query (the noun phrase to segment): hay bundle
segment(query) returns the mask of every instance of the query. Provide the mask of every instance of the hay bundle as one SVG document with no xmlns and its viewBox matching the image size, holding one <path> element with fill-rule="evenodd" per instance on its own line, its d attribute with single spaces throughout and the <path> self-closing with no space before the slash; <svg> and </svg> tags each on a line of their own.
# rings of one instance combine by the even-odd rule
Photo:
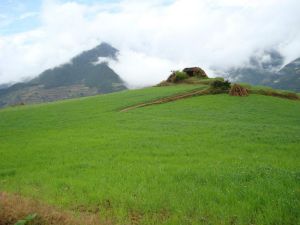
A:
<svg viewBox="0 0 300 225">
<path fill-rule="evenodd" d="M 244 87 L 240 85 L 236 84 L 234 84 L 231 88 L 229 92 L 229 95 L 234 96 L 248 96 L 248 90 Z"/>
</svg>

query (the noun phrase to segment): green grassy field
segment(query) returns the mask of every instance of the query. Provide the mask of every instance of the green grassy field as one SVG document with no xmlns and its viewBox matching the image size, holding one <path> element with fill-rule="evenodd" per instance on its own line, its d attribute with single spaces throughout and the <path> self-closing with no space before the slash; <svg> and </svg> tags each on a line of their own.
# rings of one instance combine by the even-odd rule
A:
<svg viewBox="0 0 300 225">
<path fill-rule="evenodd" d="M 133 213 L 139 215 L 137 224 L 220 224 L 293 225 L 300 224 L 300 102 L 266 96 L 254 95 L 247 97 L 232 97 L 224 94 L 201 96 L 164 104 L 146 107 L 124 112 L 118 112 L 124 107 L 200 87 L 191 85 L 174 86 L 150 88 L 47 104 L 11 108 L 0 110 L 0 191 L 16 193 L 67 209 L 75 209 L 79 206 L 92 207 L 100 207 L 99 216 L 110 218 L 117 224 L 133 224 L 129 216 Z"/>
</svg>

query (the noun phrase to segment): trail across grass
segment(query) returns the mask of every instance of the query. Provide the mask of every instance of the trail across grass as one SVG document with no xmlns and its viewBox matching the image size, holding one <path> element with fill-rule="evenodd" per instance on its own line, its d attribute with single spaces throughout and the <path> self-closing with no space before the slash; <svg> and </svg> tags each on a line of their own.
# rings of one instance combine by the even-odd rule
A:
<svg viewBox="0 0 300 225">
<path fill-rule="evenodd" d="M 162 104 L 174 101 L 182 100 L 188 98 L 203 95 L 208 94 L 210 93 L 208 87 L 203 85 L 200 85 L 200 88 L 194 89 L 190 91 L 181 92 L 173 95 L 171 96 L 165 96 L 158 99 L 154 99 L 150 101 L 143 102 L 132 106 L 126 107 L 119 112 L 126 112 L 130 110 L 132 110 L 143 107 L 156 105 L 157 104 Z"/>
<path fill-rule="evenodd" d="M 99 216 L 109 218 L 117 224 L 219 224 L 279 224 L 289 225 L 300 224 L 300 102 L 266 96 L 256 95 L 241 98 L 222 95 L 201 96 L 149 107 L 140 108 L 124 113 L 118 112 L 125 107 L 179 93 L 193 90 L 200 87 L 183 85 L 182 86 L 158 87 L 40 105 L 11 108 L 0 111 L 0 191 L 19 193 L 25 196 L 41 200 L 48 204 L 74 210 L 84 207 L 88 209 L 100 208 Z"/>
</svg>

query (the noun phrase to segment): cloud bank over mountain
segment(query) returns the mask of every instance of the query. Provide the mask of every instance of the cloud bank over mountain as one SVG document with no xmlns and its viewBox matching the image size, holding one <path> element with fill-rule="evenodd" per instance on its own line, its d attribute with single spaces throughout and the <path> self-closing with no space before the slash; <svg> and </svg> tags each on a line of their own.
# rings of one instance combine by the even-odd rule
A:
<svg viewBox="0 0 300 225">
<path fill-rule="evenodd" d="M 82 51 L 93 47 L 104 41 L 109 43 L 120 51 L 119 62 L 110 62 L 110 66 L 132 87 L 150 85 L 158 82 L 168 76 L 171 70 L 189 66 L 199 65 L 208 70 L 208 74 L 213 75 L 210 71 L 210 67 L 226 68 L 245 64 L 251 55 L 263 52 L 262 49 L 276 49 L 285 57 L 285 61 L 288 62 L 300 56 L 300 16 L 299 12 L 300 4 L 299 0 L 254 0 L 250 1 L 244 0 L 201 0 L 147 1 L 128 0 L 88 4 L 83 1 L 79 2 L 57 1 L 48 0 L 43 2 L 42 9 L 37 15 L 41 25 L 25 32 L 0 36 L 0 83 L 18 81 L 27 77 L 32 77 L 47 69 L 63 63 Z"/>
</svg>

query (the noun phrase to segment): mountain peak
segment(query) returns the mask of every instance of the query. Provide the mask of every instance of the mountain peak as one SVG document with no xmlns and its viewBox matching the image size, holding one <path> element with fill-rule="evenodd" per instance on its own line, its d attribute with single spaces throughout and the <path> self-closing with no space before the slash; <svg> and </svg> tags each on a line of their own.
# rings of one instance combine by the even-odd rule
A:
<svg viewBox="0 0 300 225">
<path fill-rule="evenodd" d="M 97 62 L 99 57 L 103 57 L 107 58 L 116 59 L 117 57 L 118 50 L 113 47 L 109 44 L 105 42 L 104 42 L 99 45 L 95 47 L 94 48 L 83 52 L 75 57 L 71 60 L 73 64 L 81 64 L 92 63 Z"/>
<path fill-rule="evenodd" d="M 35 103 L 53 101 L 62 99 L 93 95 L 101 93 L 106 93 L 118 91 L 126 89 L 124 83 L 120 77 L 110 68 L 108 64 L 102 63 L 97 63 L 100 57 L 113 59 L 117 59 L 118 50 L 114 48 L 108 43 L 103 43 L 89 50 L 85 51 L 71 59 L 71 63 L 67 63 L 47 70 L 40 74 L 39 76 L 28 82 L 18 83 L 8 88 L 0 86 L 0 107 L 22 103 Z"/>
</svg>

